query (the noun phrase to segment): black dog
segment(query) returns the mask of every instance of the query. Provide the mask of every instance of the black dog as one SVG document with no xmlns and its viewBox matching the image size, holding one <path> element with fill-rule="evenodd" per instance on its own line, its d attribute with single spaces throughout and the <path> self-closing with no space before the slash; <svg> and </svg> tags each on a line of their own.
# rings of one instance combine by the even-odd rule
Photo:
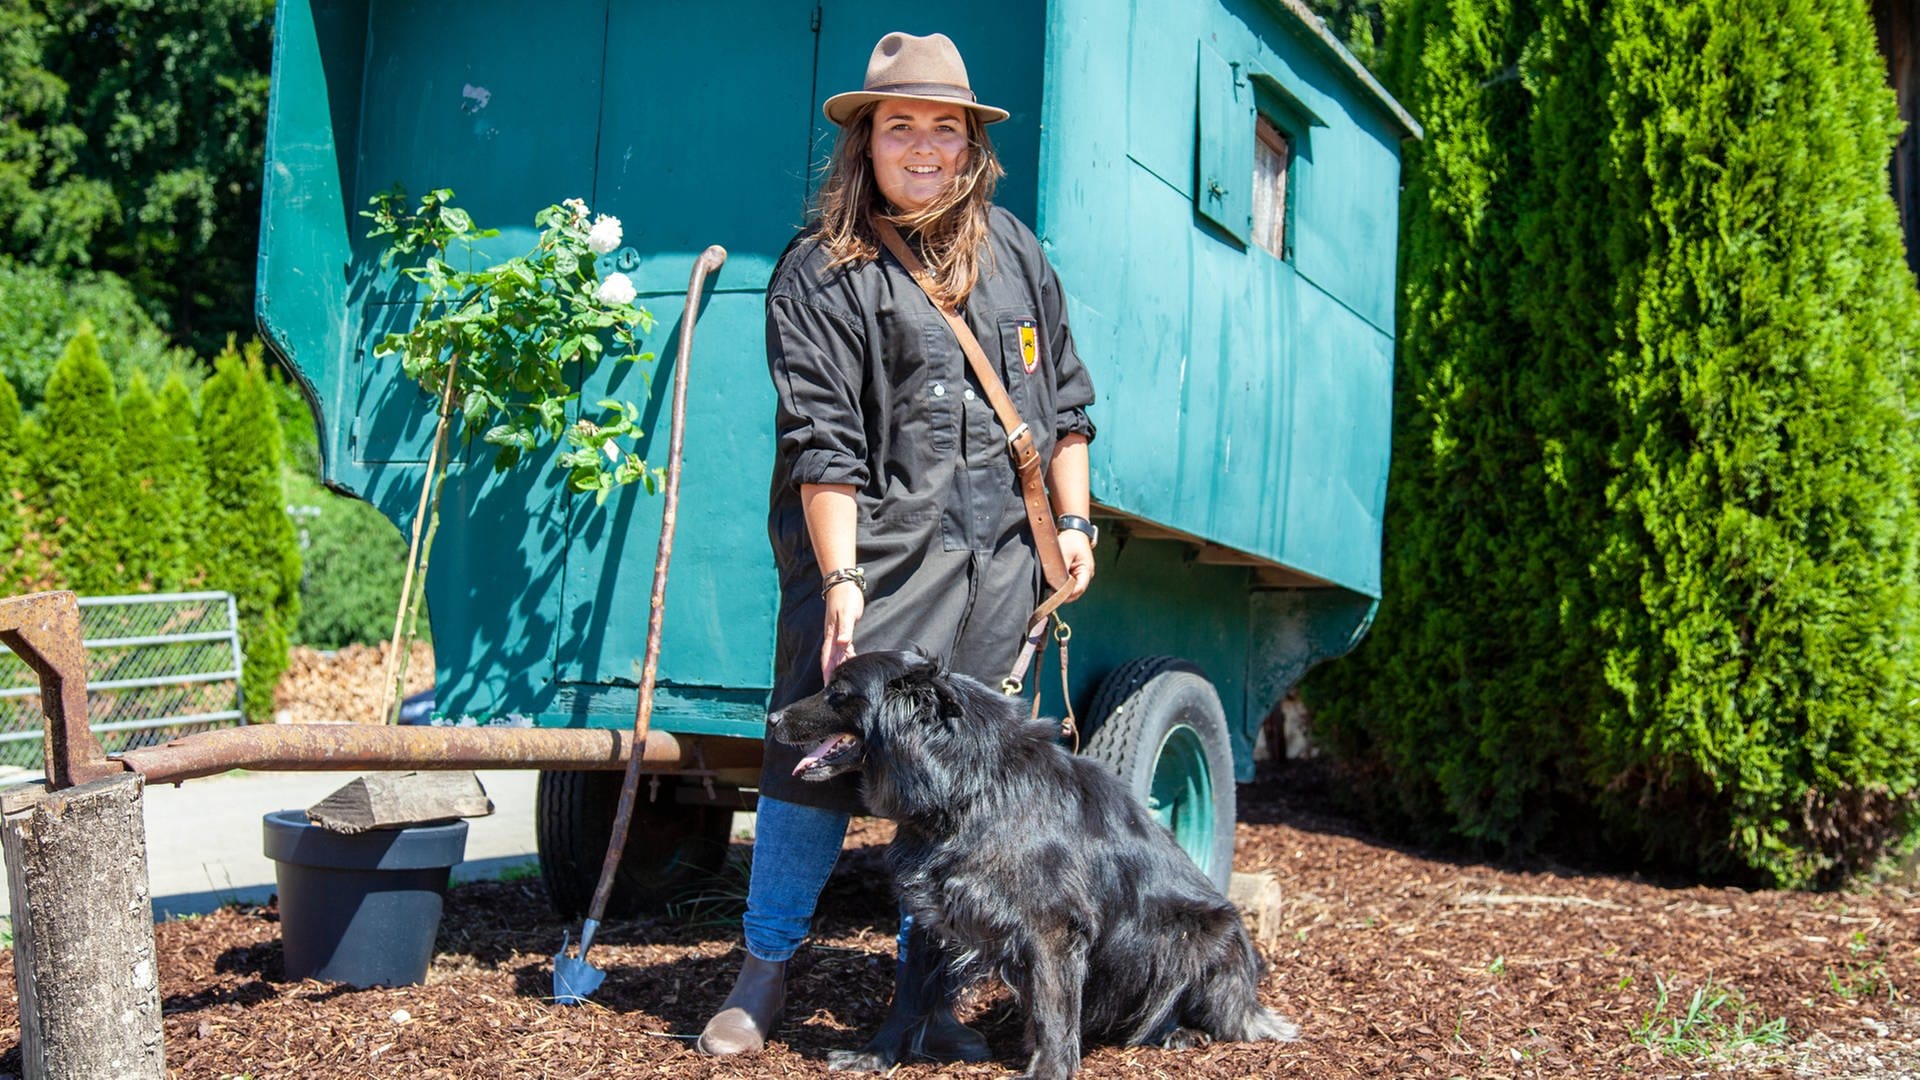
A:
<svg viewBox="0 0 1920 1080">
<path fill-rule="evenodd" d="M 905 911 L 947 946 L 951 959 L 972 974 L 997 973 L 1026 1009 L 1030 1078 L 1068 1077 L 1078 1070 L 1083 1039 L 1116 1039 L 1131 1045 L 1193 1046 L 1211 1040 L 1292 1040 L 1298 1029 L 1256 999 L 1261 964 L 1237 911 L 1110 771 L 1057 745 L 1054 724 L 1029 722 L 1020 701 L 914 653 L 860 654 L 841 665 L 824 691 L 770 716 L 774 736 L 793 745 L 813 745 L 794 772 L 815 781 L 858 766 L 869 810 L 899 823 L 888 856 Z M 891 1014 L 878 1035 L 861 1051 L 835 1053 L 834 1068 L 884 1069 L 912 1053 L 942 961 L 933 949 L 910 948 Z"/>
</svg>

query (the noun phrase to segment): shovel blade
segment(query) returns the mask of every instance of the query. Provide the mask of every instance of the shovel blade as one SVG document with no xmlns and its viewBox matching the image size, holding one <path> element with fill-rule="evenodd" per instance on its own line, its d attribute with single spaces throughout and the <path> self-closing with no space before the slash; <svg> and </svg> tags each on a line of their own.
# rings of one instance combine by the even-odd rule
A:
<svg viewBox="0 0 1920 1080">
<path fill-rule="evenodd" d="M 606 974 L 585 961 L 585 951 L 590 939 L 583 937 L 583 947 L 579 956 L 567 956 L 567 937 L 563 936 L 563 948 L 554 958 L 554 999 L 557 1004 L 580 1005 L 603 983 Z"/>
</svg>

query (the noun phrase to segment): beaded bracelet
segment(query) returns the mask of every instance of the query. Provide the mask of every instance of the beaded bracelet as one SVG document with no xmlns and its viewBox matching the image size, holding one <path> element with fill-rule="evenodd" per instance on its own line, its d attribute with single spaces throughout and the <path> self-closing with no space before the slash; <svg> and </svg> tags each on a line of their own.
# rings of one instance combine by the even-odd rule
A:
<svg viewBox="0 0 1920 1080">
<path fill-rule="evenodd" d="M 851 581 L 857 585 L 864 598 L 867 592 L 867 584 L 864 567 L 854 566 L 833 571 L 824 576 L 821 594 L 823 600 L 831 589 L 842 583 Z"/>
</svg>

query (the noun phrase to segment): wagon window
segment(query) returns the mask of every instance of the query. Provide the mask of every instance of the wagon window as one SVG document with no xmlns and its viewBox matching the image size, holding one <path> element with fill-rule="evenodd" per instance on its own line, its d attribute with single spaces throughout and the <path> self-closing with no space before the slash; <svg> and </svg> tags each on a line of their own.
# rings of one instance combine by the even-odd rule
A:
<svg viewBox="0 0 1920 1080">
<path fill-rule="evenodd" d="M 1276 256 L 1286 258 L 1288 254 L 1286 235 L 1288 178 L 1293 140 L 1264 116 L 1257 116 L 1253 185 L 1253 237 L 1258 244 Z"/>
</svg>

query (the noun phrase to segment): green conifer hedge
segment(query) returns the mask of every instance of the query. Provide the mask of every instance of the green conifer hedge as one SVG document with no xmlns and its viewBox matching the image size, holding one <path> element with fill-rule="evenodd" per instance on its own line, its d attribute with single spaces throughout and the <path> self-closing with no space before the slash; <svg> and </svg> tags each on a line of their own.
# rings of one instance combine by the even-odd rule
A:
<svg viewBox="0 0 1920 1080">
<path fill-rule="evenodd" d="M 242 352 L 230 346 L 216 361 L 216 373 L 202 388 L 200 428 L 207 478 L 207 505 L 200 557 L 207 570 L 208 587 L 234 592 L 237 601 L 245 661 L 242 685 L 248 719 L 263 720 L 271 716 L 273 688 L 286 666 L 289 643 L 299 617 L 300 556 L 294 531 L 281 506 L 281 436 L 262 363 L 262 347 L 255 341 Z"/>
<path fill-rule="evenodd" d="M 1676 4 L 1668 0 L 1413 0 L 1394 8 L 1389 79 L 1429 133 L 1408 155 L 1396 415 L 1382 610 L 1367 643 L 1309 685 L 1323 739 L 1356 781 L 1345 786 L 1383 821 L 1504 850 L 1568 844 L 1789 884 L 1826 883 L 1869 864 L 1914 830 L 1920 773 L 1914 432 L 1908 410 L 1920 316 L 1884 174 L 1897 125 L 1865 6 L 1854 0 Z"/>
<path fill-rule="evenodd" d="M 46 383 L 45 437 L 34 457 L 37 475 L 37 510 L 54 544 L 67 586 L 82 594 L 109 595 L 132 591 L 139 586 L 128 566 L 127 505 L 130 490 L 119 464 L 121 421 L 112 376 L 92 329 L 83 324 L 70 340 Z"/>
<path fill-rule="evenodd" d="M 190 429 L 186 441 L 175 437 L 174 426 L 142 375 L 136 375 L 120 403 L 122 433 L 118 455 L 127 486 L 126 532 L 124 538 L 128 581 L 136 591 L 177 591 L 190 588 L 203 573 L 199 565 L 199 516 L 194 509 L 203 503 L 207 483 Z M 184 395 L 184 384 L 172 381 L 180 390 L 171 395 L 175 406 Z M 189 401 L 186 419 L 190 422 L 192 414 Z"/>
</svg>

